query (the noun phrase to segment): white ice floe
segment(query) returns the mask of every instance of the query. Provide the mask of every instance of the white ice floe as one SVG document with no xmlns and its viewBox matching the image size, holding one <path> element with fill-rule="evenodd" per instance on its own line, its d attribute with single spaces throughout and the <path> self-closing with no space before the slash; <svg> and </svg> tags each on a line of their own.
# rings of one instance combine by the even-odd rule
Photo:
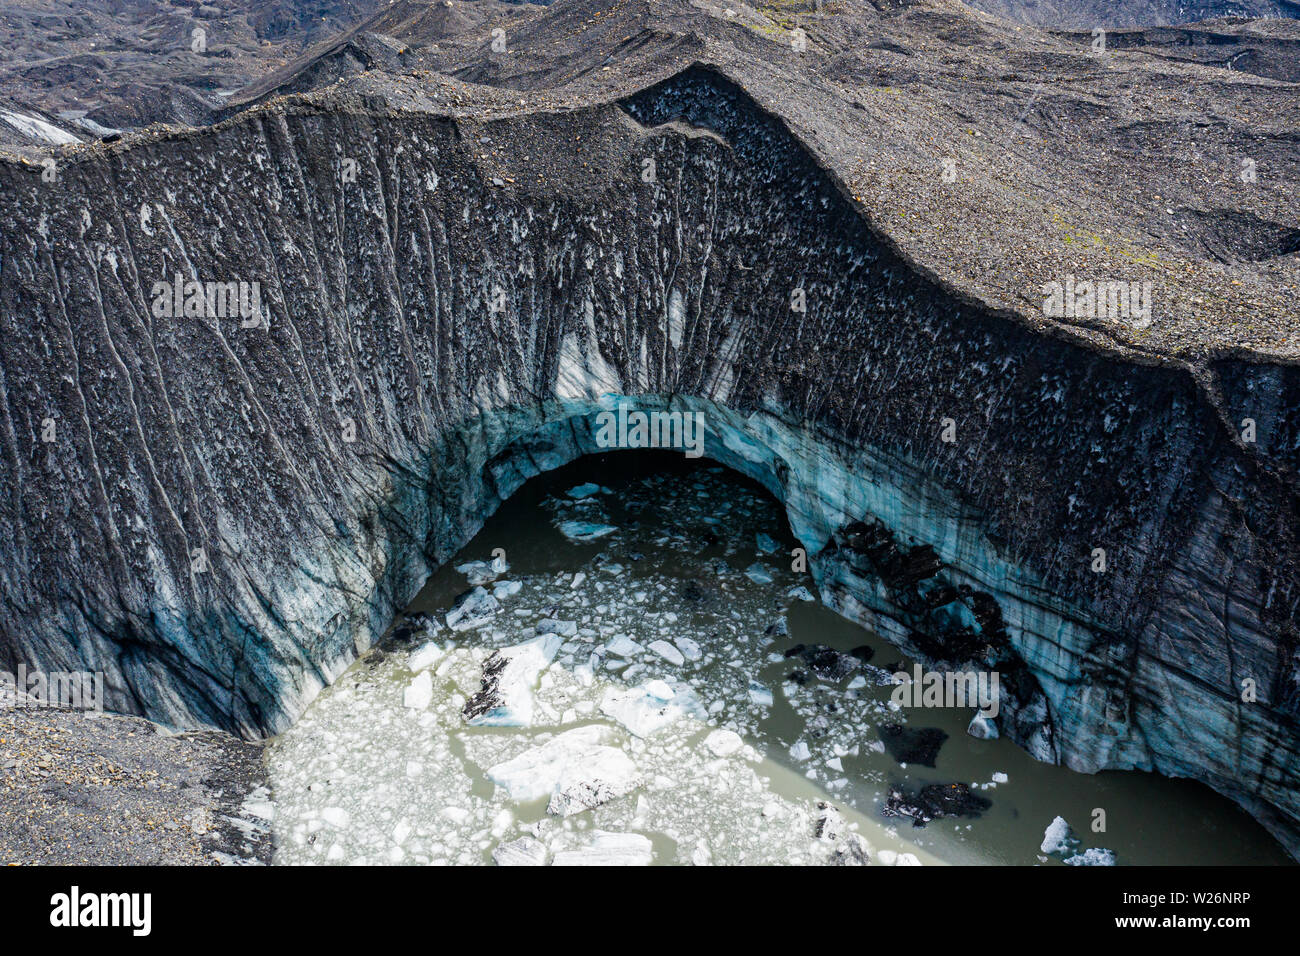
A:
<svg viewBox="0 0 1300 956">
<path fill-rule="evenodd" d="M 692 639 L 687 637 L 679 636 L 672 640 L 686 660 L 694 662 L 701 660 L 704 655 L 698 643 Z"/>
<path fill-rule="evenodd" d="M 532 722 L 535 709 L 534 693 L 540 674 L 554 659 L 562 643 L 562 637 L 552 634 L 545 634 L 524 643 L 496 651 L 484 664 L 481 690 L 467 701 L 464 712 L 467 723 L 474 726 L 529 726 Z"/>
<path fill-rule="evenodd" d="M 536 626 L 536 633 L 540 635 L 552 634 L 564 637 L 571 637 L 577 634 L 578 627 L 576 622 L 543 617 Z"/>
<path fill-rule="evenodd" d="M 645 647 L 624 634 L 616 634 L 606 645 L 606 650 L 610 653 L 620 657 L 627 658 L 635 657 L 645 651 Z"/>
<path fill-rule="evenodd" d="M 977 713 L 968 724 L 967 733 L 977 739 L 998 739 L 999 732 L 995 722 L 985 715 Z"/>
<path fill-rule="evenodd" d="M 617 527 L 599 523 L 577 520 L 563 521 L 558 525 L 558 529 L 566 538 L 577 543 L 585 543 L 605 537 L 617 531 Z"/>
<path fill-rule="evenodd" d="M 503 763 L 490 767 L 486 775 L 495 783 L 505 789 L 513 800 L 527 802 L 549 797 L 548 812 L 562 817 L 593 808 L 632 791 L 639 783 L 636 765 L 623 751 L 606 743 L 614 736 L 609 728 L 599 725 L 589 725 L 567 731 Z"/>
<path fill-rule="evenodd" d="M 483 625 L 501 610 L 501 606 L 494 596 L 487 592 L 482 586 L 478 586 L 458 597 L 452 609 L 447 612 L 446 622 L 449 627 L 458 632 Z"/>
<path fill-rule="evenodd" d="M 496 600 L 501 601 L 513 597 L 519 593 L 522 587 L 522 582 L 516 581 L 507 581 L 494 583 L 492 594 Z"/>
<path fill-rule="evenodd" d="M 711 732 L 704 740 L 704 745 L 716 756 L 728 756 L 742 749 L 745 745 L 743 740 L 738 734 L 726 729 L 719 729 Z"/>
<path fill-rule="evenodd" d="M 1040 849 L 1044 854 L 1064 853 L 1069 851 L 1078 841 L 1067 821 L 1062 816 L 1056 816 L 1045 830 Z"/>
<path fill-rule="evenodd" d="M 663 682 L 656 680 L 639 687 L 630 689 L 608 689 L 600 706 L 601 712 L 617 721 L 638 737 L 647 737 L 669 725 L 687 713 L 701 714 L 702 708 L 693 693 L 677 693 Z"/>
<path fill-rule="evenodd" d="M 615 833 L 600 831 L 593 831 L 591 844 L 578 848 L 556 852 L 552 866 L 645 866 L 653 862 L 653 848 L 650 840 L 643 835 L 635 833 Z"/>
<path fill-rule="evenodd" d="M 323 810 L 320 815 L 326 824 L 338 829 L 344 829 L 349 825 L 351 817 L 347 810 L 337 807 L 328 807 Z"/>
<path fill-rule="evenodd" d="M 685 663 L 685 659 L 683 653 L 675 646 L 663 640 L 658 640 L 648 644 L 648 650 L 655 653 L 675 666 L 679 666 Z"/>
<path fill-rule="evenodd" d="M 470 585 L 475 586 L 485 584 L 493 581 L 510 568 L 503 556 L 499 555 L 488 561 L 474 561 L 457 566 L 456 571 L 466 575 Z"/>
<path fill-rule="evenodd" d="M 770 572 L 765 566 L 760 563 L 754 563 L 745 570 L 745 575 L 756 584 L 763 585 L 772 584 L 773 578 Z"/>
<path fill-rule="evenodd" d="M 427 708 L 431 702 L 433 696 L 432 679 L 430 673 L 426 670 L 422 670 L 406 689 L 404 693 L 403 703 L 405 707 L 412 709 L 423 710 Z"/>
<path fill-rule="evenodd" d="M 442 658 L 445 652 L 439 644 L 431 641 L 409 654 L 407 665 L 409 670 L 417 673 L 431 666 Z"/>
<path fill-rule="evenodd" d="M 544 843 L 531 836 L 525 836 L 500 845 L 492 851 L 492 858 L 498 866 L 544 866 L 549 853 Z"/>
<path fill-rule="evenodd" d="M 1112 850 L 1101 848 L 1090 848 L 1081 853 L 1065 859 L 1063 863 L 1073 866 L 1116 866 L 1116 855 Z"/>
</svg>

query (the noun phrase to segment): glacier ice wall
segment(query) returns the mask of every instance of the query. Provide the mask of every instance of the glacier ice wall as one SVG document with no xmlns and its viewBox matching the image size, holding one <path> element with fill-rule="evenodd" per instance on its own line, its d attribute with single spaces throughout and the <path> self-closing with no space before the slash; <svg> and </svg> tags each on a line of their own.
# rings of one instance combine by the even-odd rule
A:
<svg viewBox="0 0 1300 956">
<path fill-rule="evenodd" d="M 393 614 L 524 478 L 590 449 L 590 414 L 612 395 L 701 409 L 710 423 L 707 455 L 762 479 L 786 504 L 827 602 L 931 660 L 982 660 L 1011 674 L 1006 731 L 1039 756 L 1083 770 L 1130 766 L 1199 778 L 1236 799 L 1297 848 L 1297 723 L 1298 410 L 1296 368 L 1241 356 L 1194 363 L 1112 352 L 972 302 L 903 258 L 791 132 L 719 76 L 697 68 L 618 104 L 478 121 L 400 109 L 344 92 L 262 106 L 218 125 L 70 155 L 51 183 L 37 166 L 0 163 L 0 587 L 0 663 L 105 671 L 110 706 L 178 726 L 213 725 L 254 736 L 279 730 L 389 624 Z M 258 282 L 263 318 L 160 315 L 158 282 Z M 1257 442 L 1242 442 L 1240 421 L 1257 420 Z M 1091 570 L 1095 548 L 1107 552 L 1106 573 Z"/>
</svg>

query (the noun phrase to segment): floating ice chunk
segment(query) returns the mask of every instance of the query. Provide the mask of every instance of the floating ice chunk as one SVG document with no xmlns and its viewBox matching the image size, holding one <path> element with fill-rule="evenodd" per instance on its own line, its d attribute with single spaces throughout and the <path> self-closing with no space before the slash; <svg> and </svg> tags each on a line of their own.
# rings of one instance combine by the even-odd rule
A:
<svg viewBox="0 0 1300 956">
<path fill-rule="evenodd" d="M 326 823 L 335 828 L 340 829 L 346 828 L 350 822 L 350 814 L 344 809 L 337 807 L 330 807 L 325 809 L 321 813 L 321 817 Z"/>
<path fill-rule="evenodd" d="M 675 666 L 680 666 L 686 661 L 681 651 L 675 646 L 664 640 L 657 640 L 648 645 L 648 649 L 655 653 Z"/>
<path fill-rule="evenodd" d="M 611 493 L 608 489 L 602 488 L 602 486 L 592 483 L 586 483 L 575 487 L 568 490 L 567 495 L 571 498 L 578 500 L 589 498 L 599 493 Z"/>
<path fill-rule="evenodd" d="M 966 733 L 977 739 L 996 739 L 1000 736 L 996 723 L 988 717 L 980 713 L 976 713 L 968 725 Z"/>
<path fill-rule="evenodd" d="M 763 707 L 771 707 L 774 701 L 772 691 L 762 684 L 751 680 L 748 686 L 748 695 L 751 701 L 758 706 Z"/>
<path fill-rule="evenodd" d="M 626 690 L 612 688 L 607 691 L 600 706 L 601 712 L 617 721 L 638 737 L 646 737 L 675 721 L 685 713 L 692 713 L 698 716 L 703 716 L 703 707 L 690 691 L 676 693 L 669 699 L 659 696 L 667 686 L 661 681 L 652 681 L 643 686 Z"/>
<path fill-rule="evenodd" d="M 393 831 L 393 840 L 399 846 L 403 844 L 413 830 L 405 820 L 401 820 L 395 827 Z"/>
<path fill-rule="evenodd" d="M 508 581 L 495 583 L 492 594 L 494 598 L 499 601 L 513 597 L 519 593 L 522 587 L 522 582 L 516 581 Z"/>
<path fill-rule="evenodd" d="M 1090 848 L 1081 853 L 1063 860 L 1067 865 L 1076 866 L 1115 866 L 1117 861 L 1114 851 L 1102 848 Z"/>
<path fill-rule="evenodd" d="M 650 840 L 641 834 L 631 833 L 614 833 L 602 831 L 593 831 L 593 842 L 585 847 L 557 852 L 553 860 L 552 866 L 647 866 L 653 861 L 653 849 Z"/>
<path fill-rule="evenodd" d="M 637 768 L 625 752 L 604 743 L 612 734 L 609 728 L 597 724 L 566 731 L 510 760 L 489 768 L 486 775 L 517 801 L 528 802 L 550 796 L 547 811 L 563 817 L 592 808 L 630 792 L 639 786 Z"/>
<path fill-rule="evenodd" d="M 540 841 L 528 835 L 500 845 L 492 851 L 492 857 L 495 863 L 500 866 L 545 866 L 548 853 L 546 846 Z"/>
<path fill-rule="evenodd" d="M 870 861 L 871 848 L 864 838 L 852 830 L 836 807 L 824 801 L 818 801 L 817 806 L 818 814 L 814 827 L 814 836 L 822 844 L 831 848 L 830 861 L 837 865 L 867 865 Z"/>
<path fill-rule="evenodd" d="M 464 703 L 463 713 L 467 723 L 477 726 L 527 726 L 532 722 L 535 706 L 534 692 L 540 674 L 553 660 L 563 641 L 559 635 L 545 634 L 519 645 L 496 651 L 485 663 L 481 689 Z"/>
<path fill-rule="evenodd" d="M 857 675 L 848 683 L 847 688 L 849 690 L 855 690 L 865 686 L 867 682 L 865 678 L 861 675 Z"/>
<path fill-rule="evenodd" d="M 898 857 L 897 851 L 886 849 L 880 849 L 876 855 L 878 862 L 882 865 L 889 866 L 893 866 L 897 865 Z"/>
<path fill-rule="evenodd" d="M 503 556 L 499 555 L 488 561 L 473 561 L 457 566 L 456 571 L 466 575 L 470 585 L 475 586 L 485 584 L 494 580 L 510 568 Z"/>
<path fill-rule="evenodd" d="M 444 653 L 443 648 L 436 643 L 431 641 L 411 653 L 408 658 L 408 669 L 417 673 L 429 667 L 441 659 Z"/>
<path fill-rule="evenodd" d="M 773 580 L 771 573 L 765 566 L 760 563 L 754 563 L 744 571 L 745 575 L 754 583 L 762 585 L 771 584 Z"/>
<path fill-rule="evenodd" d="M 536 626 L 536 633 L 540 635 L 554 634 L 563 637 L 571 637 L 576 635 L 578 630 L 576 622 L 549 618 L 543 618 Z"/>
<path fill-rule="evenodd" d="M 426 709 L 432 701 L 433 693 L 431 674 L 426 670 L 422 670 L 404 691 L 403 703 L 406 708 L 421 710 Z"/>
<path fill-rule="evenodd" d="M 644 647 L 624 634 L 617 634 L 605 645 L 608 652 L 624 658 L 631 658 L 645 651 Z"/>
<path fill-rule="evenodd" d="M 756 547 L 760 554 L 771 554 L 778 550 L 780 546 L 776 540 L 761 532 L 756 533 Z"/>
<path fill-rule="evenodd" d="M 676 637 L 673 642 L 686 660 L 694 662 L 700 660 L 703 656 L 701 648 L 697 642 L 687 637 Z"/>
<path fill-rule="evenodd" d="M 676 695 L 672 687 L 662 680 L 655 679 L 647 682 L 643 687 L 647 695 L 658 700 L 666 702 L 672 700 Z"/>
<path fill-rule="evenodd" d="M 447 626 L 458 632 L 483 625 L 502 609 L 500 603 L 480 585 L 456 598 L 452 609 L 446 613 Z"/>
<path fill-rule="evenodd" d="M 1009 778 L 1007 774 L 1003 772 L 994 772 L 991 779 L 994 784 L 1004 784 L 1008 782 Z"/>
<path fill-rule="evenodd" d="M 811 756 L 810 750 L 806 742 L 802 741 L 797 741 L 790 749 L 791 758 L 797 761 L 805 761 Z"/>
<path fill-rule="evenodd" d="M 609 535 L 618 530 L 615 526 L 578 520 L 572 520 L 559 523 L 558 528 L 565 537 L 576 543 L 587 543 Z"/>
<path fill-rule="evenodd" d="M 715 756 L 724 757 L 735 753 L 744 747 L 744 740 L 735 732 L 725 729 L 719 729 L 711 732 L 705 739 L 704 744 Z"/>
<path fill-rule="evenodd" d="M 787 591 L 787 597 L 807 602 L 812 602 L 816 601 L 815 596 L 811 593 L 807 587 L 801 585 L 793 587 Z"/>
<path fill-rule="evenodd" d="M 913 853 L 901 853 L 897 856 L 896 866 L 922 866 L 920 861 Z"/>
<path fill-rule="evenodd" d="M 1067 821 L 1062 816 L 1056 816 L 1045 830 L 1040 849 L 1044 854 L 1063 853 L 1067 852 L 1079 842 Z"/>
</svg>

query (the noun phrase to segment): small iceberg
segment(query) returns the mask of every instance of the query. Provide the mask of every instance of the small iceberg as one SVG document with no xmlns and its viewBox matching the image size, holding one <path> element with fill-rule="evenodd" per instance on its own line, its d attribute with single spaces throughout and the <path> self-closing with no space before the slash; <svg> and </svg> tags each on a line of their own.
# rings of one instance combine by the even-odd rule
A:
<svg viewBox="0 0 1300 956">
<path fill-rule="evenodd" d="M 477 586 L 457 597 L 451 610 L 446 613 L 446 625 L 457 632 L 480 626 L 485 623 L 501 610 L 501 604 L 481 586 Z"/>
<path fill-rule="evenodd" d="M 770 584 L 774 581 L 770 572 L 764 565 L 756 562 L 747 568 L 744 573 L 752 581 L 757 584 L 764 585 Z"/>
<path fill-rule="evenodd" d="M 457 566 L 456 570 L 467 576 L 468 582 L 471 586 L 482 585 L 493 581 L 510 568 L 504 557 L 499 555 L 488 561 L 473 561 Z"/>
<path fill-rule="evenodd" d="M 559 531 L 569 540 L 576 543 L 587 543 L 604 537 L 617 531 L 616 527 L 610 525 L 578 520 L 562 521 L 558 526 Z"/>
<path fill-rule="evenodd" d="M 410 654 L 408 658 L 408 669 L 415 674 L 426 669 L 441 659 L 445 652 L 436 642 L 430 641 Z"/>
<path fill-rule="evenodd" d="M 585 483 L 567 490 L 568 497 L 577 500 L 581 500 L 589 498 L 600 493 L 611 494 L 610 490 L 594 483 Z"/>
<path fill-rule="evenodd" d="M 552 866 L 649 866 L 653 860 L 653 848 L 650 840 L 641 834 L 594 831 L 592 844 L 580 848 L 556 852 L 552 862 Z"/>
<path fill-rule="evenodd" d="M 605 744 L 613 732 L 607 727 L 589 725 L 564 732 L 543 744 L 533 747 L 516 757 L 488 769 L 487 776 L 518 802 L 529 802 L 549 796 L 548 812 L 564 817 L 593 808 L 632 791 L 639 786 L 638 771 L 630 757 L 620 749 Z"/>
<path fill-rule="evenodd" d="M 609 689 L 600 706 L 601 712 L 617 721 L 637 737 L 647 737 L 688 713 L 703 719 L 707 716 L 702 705 L 689 689 L 678 692 L 662 681 L 654 680 L 636 688 L 626 689 Z"/>
<path fill-rule="evenodd" d="M 606 645 L 606 650 L 610 653 L 622 658 L 632 658 L 644 652 L 645 648 L 625 634 L 617 634 Z"/>
<path fill-rule="evenodd" d="M 481 690 L 468 699 L 462 711 L 466 722 L 474 726 L 528 726 L 532 722 L 535 706 L 534 691 L 540 674 L 554 659 L 562 643 L 562 637 L 548 633 L 525 643 L 494 652 L 484 665 Z"/>
</svg>

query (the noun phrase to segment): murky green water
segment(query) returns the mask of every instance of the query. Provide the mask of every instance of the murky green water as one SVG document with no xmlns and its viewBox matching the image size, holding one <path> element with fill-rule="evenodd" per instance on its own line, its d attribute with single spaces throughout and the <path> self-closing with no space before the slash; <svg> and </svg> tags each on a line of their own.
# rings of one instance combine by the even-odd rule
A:
<svg viewBox="0 0 1300 956">
<path fill-rule="evenodd" d="M 397 630 L 401 639 L 353 665 L 269 751 L 279 862 L 489 863 L 506 843 L 558 862 L 600 861 L 603 847 L 622 860 L 658 863 L 827 862 L 850 838 L 830 839 L 841 826 L 860 835 L 875 862 L 1059 864 L 1086 848 L 1107 848 L 1121 864 L 1286 863 L 1284 852 L 1246 814 L 1202 785 L 1137 773 L 1083 775 L 1035 762 L 1008 740 L 977 741 L 965 732 L 973 710 L 893 709 L 883 674 L 912 667 L 893 647 L 806 598 L 812 579 L 791 569 L 792 538 L 778 502 L 738 475 L 676 456 L 623 453 L 584 460 L 534 480 L 508 501 L 458 557 L 430 580 L 407 614 L 427 613 L 438 622 L 430 631 Z M 526 727 L 468 726 L 461 710 L 479 689 L 490 652 L 537 639 L 539 621 L 561 633 L 553 662 L 539 671 Z M 883 811 L 887 793 L 957 783 L 988 803 L 977 815 L 935 818 L 922 827 Z M 468 581 L 456 567 L 503 549 L 508 570 L 484 584 L 501 606 L 478 626 L 455 632 L 440 624 Z M 557 752 L 607 768 L 598 806 L 565 815 L 547 811 Z M 946 733 L 933 767 L 898 763 L 877 728 L 897 724 Z M 1057 815 L 1071 823 L 1080 841 L 1076 849 L 1048 856 L 1040 850 L 1045 830 Z M 856 657 L 814 656 L 786 654 L 799 645 L 833 648 Z M 567 538 L 561 530 L 602 534 L 585 544 Z M 1105 833 L 1090 829 L 1097 808 L 1105 810 Z M 662 709 L 664 727 L 643 726 Z M 838 809 L 828 823 L 824 802 Z"/>
</svg>

